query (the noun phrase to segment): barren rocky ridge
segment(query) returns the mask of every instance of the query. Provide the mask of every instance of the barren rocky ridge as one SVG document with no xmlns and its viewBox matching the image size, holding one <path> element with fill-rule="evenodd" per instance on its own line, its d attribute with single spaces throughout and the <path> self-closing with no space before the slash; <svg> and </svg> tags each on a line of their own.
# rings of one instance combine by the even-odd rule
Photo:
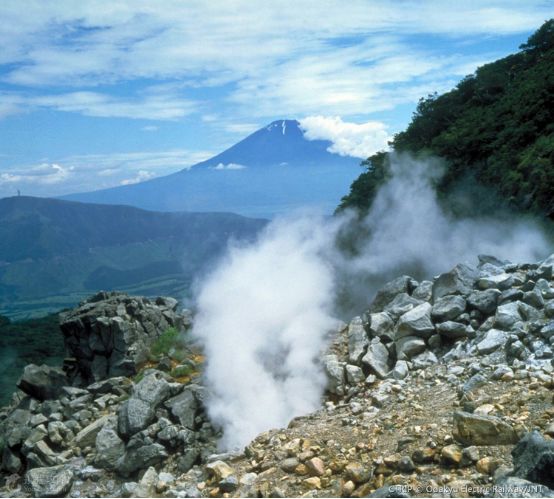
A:
<svg viewBox="0 0 554 499">
<path fill-rule="evenodd" d="M 268 430 L 238 453 L 217 454 L 218 430 L 211 425 L 205 409 L 206 394 L 201 375 L 202 356 L 188 340 L 154 357 L 151 352 L 170 327 L 185 331 L 192 319 L 173 299 L 163 298 L 152 300 L 118 294 L 100 294 L 60 318 L 69 356 L 63 369 L 28 365 L 12 403 L 0 413 L 0 433 L 2 437 L 2 496 L 37 496 L 214 497 L 227 496 L 272 497 L 368 497 L 461 497 L 554 497 L 554 437 L 553 376 L 554 311 L 553 256 L 540 263 L 516 264 L 481 255 L 477 268 L 463 263 L 428 282 L 402 275 L 381 288 L 367 311 L 333 334 L 329 348 L 320 358 L 329 382 L 320 411 L 291 420 L 287 428 Z"/>
</svg>

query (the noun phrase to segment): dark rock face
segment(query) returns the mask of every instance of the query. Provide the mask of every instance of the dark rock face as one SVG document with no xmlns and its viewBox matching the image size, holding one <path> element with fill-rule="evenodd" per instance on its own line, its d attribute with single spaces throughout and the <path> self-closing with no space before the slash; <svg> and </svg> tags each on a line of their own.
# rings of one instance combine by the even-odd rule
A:
<svg viewBox="0 0 554 499">
<path fill-rule="evenodd" d="M 545 439 L 539 432 L 535 431 L 525 435 L 518 443 L 512 452 L 514 464 L 514 475 L 527 480 L 544 485 L 550 488 L 554 488 L 554 441 Z"/>
<path fill-rule="evenodd" d="M 84 302 L 76 309 L 60 314 L 60 326 L 64 336 L 65 345 L 69 355 L 74 359 L 73 365 L 66 364 L 68 375 L 73 383 L 85 385 L 116 376 L 129 376 L 135 374 L 137 365 L 145 361 L 149 347 L 160 335 L 170 327 L 180 330 L 191 323 L 188 315 L 177 311 L 178 301 L 172 298 L 158 298 L 154 300 L 140 297 L 131 297 L 122 293 L 111 293 L 101 292 Z"/>
<path fill-rule="evenodd" d="M 25 367 L 23 374 L 17 384 L 17 387 L 32 397 L 41 401 L 48 399 L 56 399 L 61 393 L 62 387 L 69 384 L 66 376 L 62 370 L 45 365 L 38 366 L 34 364 L 30 364 Z"/>
</svg>

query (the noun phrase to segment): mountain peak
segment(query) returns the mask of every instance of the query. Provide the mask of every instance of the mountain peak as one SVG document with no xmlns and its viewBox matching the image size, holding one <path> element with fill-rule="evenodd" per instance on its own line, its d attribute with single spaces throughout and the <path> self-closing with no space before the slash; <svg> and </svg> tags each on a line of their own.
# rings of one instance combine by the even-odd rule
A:
<svg viewBox="0 0 554 499">
<path fill-rule="evenodd" d="M 323 140 L 307 140 L 298 120 L 281 119 L 272 122 L 254 132 L 241 141 L 214 157 L 194 166 L 193 169 L 206 168 L 215 168 L 221 165 L 237 164 L 247 168 L 256 167 L 268 167 L 280 165 L 321 165 L 331 163 L 335 164 L 345 162 L 352 163 L 352 158 L 346 159 L 330 152 L 331 142 Z"/>
<path fill-rule="evenodd" d="M 281 133 L 282 135 L 286 135 L 288 127 L 289 133 L 292 130 L 301 132 L 298 120 L 290 120 L 284 119 L 282 120 L 278 120 L 274 121 L 265 127 L 266 131 Z"/>
<path fill-rule="evenodd" d="M 216 156 L 169 176 L 157 178 L 130 186 L 122 186 L 102 191 L 67 196 L 66 199 L 113 204 L 128 204 L 153 210 L 172 211 L 229 211 L 245 215 L 269 217 L 279 213 L 306 206 L 321 207 L 329 211 L 333 209 L 354 178 L 359 172 L 359 162 L 357 158 L 341 156 L 330 151 L 333 142 L 322 140 L 308 140 L 297 120 L 280 119 L 264 126 Z"/>
</svg>

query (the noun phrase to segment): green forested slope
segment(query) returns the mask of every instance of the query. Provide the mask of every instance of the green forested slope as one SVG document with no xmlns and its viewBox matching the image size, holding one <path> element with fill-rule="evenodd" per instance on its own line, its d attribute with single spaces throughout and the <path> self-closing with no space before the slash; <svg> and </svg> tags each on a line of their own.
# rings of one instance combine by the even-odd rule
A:
<svg viewBox="0 0 554 499">
<path fill-rule="evenodd" d="M 247 239 L 254 236 L 267 222 L 225 213 L 163 213 L 146 211 L 127 206 L 98 205 L 23 196 L 0 199 L 0 314 L 19 319 L 49 313 L 74 304 L 98 290 L 120 290 L 143 295 L 171 294 L 180 297 L 184 296 L 193 278 L 226 248 L 229 239 Z"/>
<path fill-rule="evenodd" d="M 521 48 L 520 52 L 481 67 L 474 74 L 465 78 L 451 91 L 442 95 L 431 95 L 421 100 L 408 128 L 395 136 L 392 145 L 396 151 L 407 151 L 424 156 L 428 154 L 440 156 L 446 160 L 447 171 L 439 186 L 440 192 L 445 195 L 452 193 L 461 182 L 469 179 L 474 183 L 494 189 L 507 204 L 520 210 L 536 212 L 554 219 L 554 20 L 548 20 Z M 387 154 L 378 152 L 363 163 L 368 169 L 352 184 L 350 193 L 343 198 L 340 208 L 353 207 L 365 210 L 371 205 L 376 189 L 387 176 Z"/>
</svg>

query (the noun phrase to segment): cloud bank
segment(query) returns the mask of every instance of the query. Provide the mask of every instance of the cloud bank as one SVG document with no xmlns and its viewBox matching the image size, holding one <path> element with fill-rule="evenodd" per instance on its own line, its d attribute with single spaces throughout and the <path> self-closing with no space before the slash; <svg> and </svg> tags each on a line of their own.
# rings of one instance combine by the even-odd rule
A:
<svg viewBox="0 0 554 499">
<path fill-rule="evenodd" d="M 199 108 L 207 115 L 222 107 L 223 99 L 211 108 L 203 88 L 211 97 L 216 87 L 225 94 L 225 103 L 235 103 L 243 117 L 311 114 L 319 112 L 344 115 L 388 109 L 396 103 L 412 102 L 432 90 L 442 91 L 452 81 L 474 69 L 478 63 L 496 58 L 498 54 L 479 48 L 479 54 L 467 55 L 456 42 L 462 38 L 477 36 L 505 36 L 534 30 L 552 14 L 550 5 L 538 0 L 523 2 L 490 0 L 452 3 L 439 0 L 402 2 L 353 0 L 348 2 L 330 0 L 314 10 L 313 2 L 278 0 L 253 9 L 247 0 L 238 0 L 230 3 L 168 0 L 161 6 L 142 1 L 122 0 L 109 8 L 95 0 L 46 2 L 26 2 L 7 0 L 0 4 L 0 32 L 2 79 L 20 91 L 3 96 L 0 112 L 6 115 L 20 111 L 43 107 L 90 116 L 141 118 L 177 120 Z M 414 45 L 413 36 L 438 37 L 452 48 L 450 57 L 423 43 Z M 112 91 L 116 86 L 126 82 L 144 82 L 139 85 Z M 160 82 L 156 95 L 148 95 L 150 82 Z M 139 89 L 134 98 L 128 99 L 129 91 Z M 93 90 L 103 86 L 107 91 Z M 28 89 L 40 89 L 38 94 Z"/>
</svg>

